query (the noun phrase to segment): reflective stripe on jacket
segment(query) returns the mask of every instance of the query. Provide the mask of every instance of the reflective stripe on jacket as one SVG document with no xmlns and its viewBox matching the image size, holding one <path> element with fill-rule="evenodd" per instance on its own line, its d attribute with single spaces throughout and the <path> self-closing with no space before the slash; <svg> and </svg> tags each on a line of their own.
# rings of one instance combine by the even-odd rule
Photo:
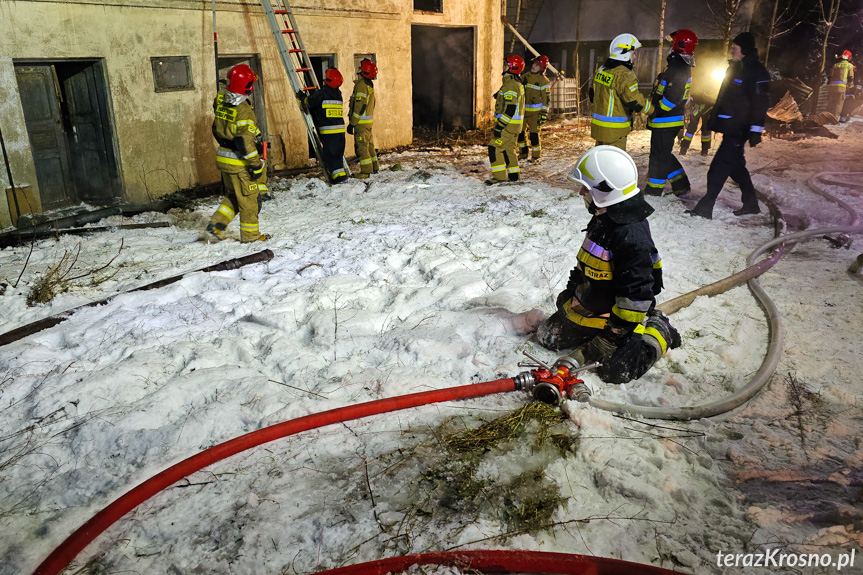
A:
<svg viewBox="0 0 863 575">
<path fill-rule="evenodd" d="M 648 129 L 673 129 L 677 130 L 684 126 L 684 107 L 689 95 L 691 83 L 691 67 L 678 55 L 673 53 L 668 56 L 668 66 L 660 75 L 652 95 L 652 101 L 655 107 L 653 116 L 648 120 Z"/>
<path fill-rule="evenodd" d="M 629 67 L 623 63 L 609 59 L 595 74 L 591 90 L 592 96 L 592 104 L 591 137 L 601 142 L 612 142 L 628 134 L 631 130 L 631 115 L 636 112 L 647 113 L 651 112 L 651 105 L 638 90 L 638 79 Z"/>
<path fill-rule="evenodd" d="M 647 220 L 624 224 L 615 223 L 606 213 L 593 218 L 588 224 L 586 237 L 577 255 L 577 267 L 572 270 L 567 288 L 571 290 L 582 309 L 582 313 L 573 305 L 567 311 L 567 317 L 578 324 L 602 329 L 606 321 L 602 316 L 608 315 L 609 321 L 618 326 L 626 326 L 633 330 L 645 318 L 647 313 L 655 304 L 655 295 L 661 291 L 661 260 L 652 238 Z"/>
<path fill-rule="evenodd" d="M 521 132 L 524 117 L 525 101 L 524 88 L 518 76 L 506 72 L 501 88 L 496 95 L 495 118 L 495 128 L 514 134 Z"/>
<path fill-rule="evenodd" d="M 240 165 L 259 167 L 262 161 L 257 148 L 257 142 L 262 135 L 256 125 L 256 119 L 254 109 L 248 98 L 243 99 L 238 105 L 229 105 L 229 93 L 224 89 L 219 92 L 214 100 L 214 118 L 212 130 L 214 136 L 221 146 L 217 155 L 217 162 L 225 164 Z"/>
<path fill-rule="evenodd" d="M 370 127 L 372 126 L 375 108 L 375 99 L 373 82 L 360 76 L 355 82 L 354 87 L 349 106 L 349 122 L 351 126 L 364 125 Z"/>
<path fill-rule="evenodd" d="M 550 97 L 550 85 L 548 80 L 544 74 L 540 73 L 526 72 L 523 77 L 522 82 L 524 86 L 525 108 L 525 113 L 548 113 Z"/>
</svg>

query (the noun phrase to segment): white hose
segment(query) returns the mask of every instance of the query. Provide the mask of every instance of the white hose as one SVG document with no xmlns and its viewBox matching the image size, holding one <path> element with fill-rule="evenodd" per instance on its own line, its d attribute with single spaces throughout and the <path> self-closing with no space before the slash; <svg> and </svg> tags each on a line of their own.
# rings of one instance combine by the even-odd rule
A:
<svg viewBox="0 0 863 575">
<path fill-rule="evenodd" d="M 591 406 L 608 411 L 638 415 L 652 419 L 689 420 L 715 416 L 737 408 L 758 393 L 770 379 L 776 369 L 784 347 L 785 334 L 780 314 L 776 306 L 766 293 L 755 277 L 747 282 L 753 294 L 762 305 L 768 318 L 769 331 L 767 352 L 758 371 L 745 386 L 725 398 L 699 405 L 674 407 L 652 407 L 623 404 L 592 397 L 589 402 Z M 814 184 L 815 180 L 825 175 L 855 175 L 848 172 L 824 172 L 816 175 L 807 182 L 811 188 L 821 195 L 835 202 L 847 210 L 851 216 L 852 224 L 849 225 L 809 230 L 778 237 L 763 244 L 753 251 L 747 259 L 747 266 L 751 266 L 757 258 L 775 246 L 780 245 L 784 246 L 833 233 L 850 234 L 863 234 L 863 227 L 859 227 L 859 217 L 854 209 L 844 202 L 820 190 Z"/>
</svg>

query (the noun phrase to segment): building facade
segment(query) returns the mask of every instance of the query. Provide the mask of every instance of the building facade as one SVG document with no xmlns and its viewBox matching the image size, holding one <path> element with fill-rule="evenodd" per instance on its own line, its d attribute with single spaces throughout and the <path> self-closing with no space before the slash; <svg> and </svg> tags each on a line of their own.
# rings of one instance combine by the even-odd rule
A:
<svg viewBox="0 0 863 575">
<path fill-rule="evenodd" d="M 0 126 L 9 170 L 19 194 L 13 199 L 5 165 L 0 174 L 7 198 L 0 197 L 0 229 L 12 226 L 12 212 L 54 213 L 81 207 L 149 203 L 158 196 L 219 179 L 214 160 L 216 146 L 210 131 L 217 70 L 221 77 L 236 63 L 249 63 L 260 77 L 255 103 L 259 123 L 270 143 L 269 160 L 275 170 L 310 165 L 305 127 L 261 6 L 253 0 L 215 0 L 219 63 L 214 60 L 212 3 L 186 0 L 6 0 L 0 4 L 0 16 L 7 32 L 0 37 Z M 330 65 L 338 67 L 346 78 L 342 91 L 348 98 L 358 62 L 365 56 L 375 60 L 380 70 L 376 85 L 375 140 L 380 149 L 410 144 L 414 125 L 479 127 L 490 123 L 503 57 L 503 32 L 500 0 L 481 0 L 457 3 L 447 0 L 302 0 L 292 3 L 305 45 L 319 74 Z M 32 206 L 12 206 L 19 201 L 33 202 Z"/>
</svg>

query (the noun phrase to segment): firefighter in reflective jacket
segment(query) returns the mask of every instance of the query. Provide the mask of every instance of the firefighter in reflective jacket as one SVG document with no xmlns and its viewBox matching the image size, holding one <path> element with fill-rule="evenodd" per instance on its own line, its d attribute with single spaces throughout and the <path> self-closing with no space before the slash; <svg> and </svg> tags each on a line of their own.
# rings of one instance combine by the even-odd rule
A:
<svg viewBox="0 0 863 575">
<path fill-rule="evenodd" d="M 359 77 L 355 80 L 354 88 L 349 107 L 349 123 L 346 133 L 354 135 L 354 142 L 355 152 L 360 164 L 360 173 L 355 176 L 359 178 L 368 178 L 371 174 L 379 172 L 379 165 L 372 134 L 373 119 L 375 108 L 374 80 L 378 72 L 376 64 L 368 59 L 363 59 L 360 66 Z"/>
<path fill-rule="evenodd" d="M 854 85 L 854 67 L 850 61 L 852 55 L 849 50 L 845 50 L 842 54 L 838 62 L 833 66 L 828 87 L 828 100 L 827 111 L 840 119 L 848 87 Z"/>
<path fill-rule="evenodd" d="M 701 156 L 707 156 L 711 145 L 712 133 L 707 126 L 716 98 L 710 96 L 703 92 L 694 93 L 688 103 L 690 113 L 690 117 L 685 127 L 683 137 L 680 143 L 680 154 L 685 156 L 690 146 L 692 140 L 701 123 Z"/>
<path fill-rule="evenodd" d="M 525 102 L 525 114 L 523 128 L 518 137 L 519 151 L 519 159 L 527 159 L 529 151 L 527 142 L 529 133 L 531 159 L 538 159 L 541 155 L 541 142 L 540 135 L 541 129 L 546 121 L 549 109 L 550 91 L 550 85 L 545 73 L 549 63 L 548 57 L 543 55 L 533 60 L 530 71 L 523 76 L 522 81 L 524 86 Z"/>
<path fill-rule="evenodd" d="M 694 64 L 694 53 L 698 40 L 694 32 L 683 29 L 671 34 L 672 45 L 667 60 L 668 65 L 658 78 L 651 97 L 654 108 L 653 116 L 648 120 L 648 127 L 651 131 L 651 145 L 648 172 L 648 181 L 645 191 L 647 195 L 661 196 L 665 183 L 670 181 L 674 195 L 685 196 L 690 190 L 690 183 L 683 167 L 672 152 L 677 134 L 684 125 L 684 107 L 689 95 L 691 80 L 691 68 Z"/>
<path fill-rule="evenodd" d="M 570 355 L 580 365 L 596 361 L 602 362 L 597 374 L 607 383 L 624 383 L 641 377 L 666 351 L 680 346 L 680 337 L 663 314 L 655 310 L 655 297 L 663 288 L 661 261 L 651 235 L 647 218 L 654 211 L 637 188 L 638 173 L 634 161 L 626 152 L 611 146 L 597 146 L 582 154 L 568 179 L 582 186 L 581 193 L 593 217 L 588 224 L 586 237 L 577 255 L 577 265 L 571 272 L 566 288 L 557 297 L 557 311 L 537 328 L 537 338 L 540 344 L 552 350 L 577 348 Z"/>
<path fill-rule="evenodd" d="M 633 34 L 620 34 L 611 42 L 609 56 L 604 65 L 597 70 L 589 91 L 589 97 L 592 104 L 591 137 L 596 140 L 596 145 L 613 145 L 625 151 L 627 138 L 632 128 L 632 114 L 637 113 L 649 114 L 653 105 L 641 95 L 638 89 L 638 80 L 632 70 L 635 53 L 641 44 Z"/>
<path fill-rule="evenodd" d="M 502 86 L 496 94 L 495 121 L 493 129 L 493 137 L 488 149 L 492 178 L 485 182 L 489 184 L 507 181 L 519 181 L 519 168 L 516 148 L 518 136 L 522 128 L 524 112 L 524 87 L 521 82 L 520 75 L 526 66 L 523 57 L 514 54 L 506 57 Z"/>
<path fill-rule="evenodd" d="M 266 182 L 265 163 L 261 155 L 263 144 L 261 134 L 256 125 L 255 111 L 249 97 L 252 92 L 257 77 L 248 65 L 240 64 L 228 71 L 228 88 L 220 90 L 214 101 L 215 118 L 212 127 L 212 132 L 219 145 L 216 159 L 226 194 L 201 236 L 201 241 L 216 242 L 223 239 L 226 228 L 238 212 L 240 217 L 241 243 L 267 240 L 268 236 L 260 233 L 258 218 L 261 206 L 260 194 L 267 191 Z"/>
<path fill-rule="evenodd" d="M 308 95 L 306 101 L 321 139 L 323 161 L 333 184 L 338 184 L 348 179 L 344 164 L 345 134 L 346 129 L 343 114 L 343 103 L 341 93 L 339 89 L 343 82 L 343 78 L 340 72 L 334 68 L 328 68 L 325 72 L 321 89 L 314 91 Z"/>
</svg>

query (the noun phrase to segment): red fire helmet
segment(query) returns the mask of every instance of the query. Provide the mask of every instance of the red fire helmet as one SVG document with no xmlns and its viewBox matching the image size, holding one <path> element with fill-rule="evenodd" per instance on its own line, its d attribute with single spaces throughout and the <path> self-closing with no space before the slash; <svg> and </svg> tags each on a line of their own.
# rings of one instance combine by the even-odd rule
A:
<svg viewBox="0 0 863 575">
<path fill-rule="evenodd" d="M 692 56 L 698 43 L 697 35 L 693 31 L 686 29 L 682 29 L 672 33 L 672 44 L 671 51 L 683 55 Z"/>
<path fill-rule="evenodd" d="M 368 79 L 375 79 L 378 73 L 378 69 L 375 63 L 368 59 L 362 59 L 361 66 L 360 75 Z"/>
<path fill-rule="evenodd" d="M 508 70 L 507 71 L 514 74 L 521 74 L 525 67 L 525 63 L 524 59 L 520 56 L 516 54 L 510 54 L 505 60 Z"/>
<path fill-rule="evenodd" d="M 324 79 L 324 83 L 329 86 L 333 88 L 339 88 L 343 83 L 343 78 L 341 74 L 337 69 L 333 68 L 328 68 L 325 72 Z"/>
<path fill-rule="evenodd" d="M 852 57 L 852 53 L 848 50 L 844 50 L 841 56 L 843 59 L 850 60 Z"/>
<path fill-rule="evenodd" d="M 539 64 L 541 72 L 545 72 L 549 64 L 549 60 L 548 56 L 544 55 L 540 55 L 536 60 Z"/>
<path fill-rule="evenodd" d="M 236 94 L 247 95 L 251 93 L 258 77 L 247 64 L 240 64 L 230 69 L 227 75 L 228 81 L 228 85 L 227 89 L 231 92 Z"/>
</svg>

